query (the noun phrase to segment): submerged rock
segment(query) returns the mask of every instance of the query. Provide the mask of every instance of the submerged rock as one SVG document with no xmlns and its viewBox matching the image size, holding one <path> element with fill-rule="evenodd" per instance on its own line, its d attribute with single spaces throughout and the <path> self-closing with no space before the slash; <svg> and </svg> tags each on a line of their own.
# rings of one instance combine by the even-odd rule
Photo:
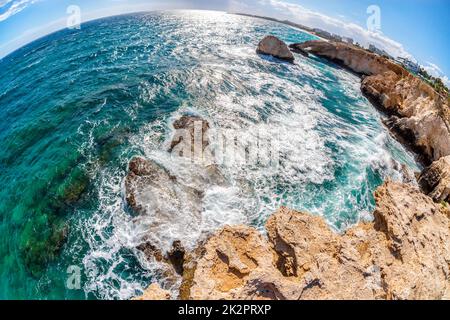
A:
<svg viewBox="0 0 450 320">
<path fill-rule="evenodd" d="M 173 250 L 164 255 L 163 253 L 169 245 L 165 239 L 170 239 L 167 234 L 170 230 L 181 235 L 196 230 L 201 221 L 202 199 L 202 192 L 180 182 L 163 167 L 151 160 L 135 157 L 129 162 L 129 172 L 125 180 L 126 199 L 128 204 L 138 215 L 139 223 L 146 226 L 147 232 L 142 244 L 137 247 L 149 259 L 155 259 L 160 262 L 172 263 L 176 271 L 180 273 L 180 266 L 177 260 L 182 246 L 178 243 Z"/>
<path fill-rule="evenodd" d="M 429 167 L 423 170 L 418 179 L 418 182 L 423 191 L 427 194 L 437 202 L 447 201 L 445 202 L 450 203 L 450 156 L 441 158 L 437 161 L 433 162 Z"/>
<path fill-rule="evenodd" d="M 299 46 L 297 45 L 299 44 L 293 44 L 289 45 L 289 47 L 290 48 L 292 52 L 298 53 L 304 56 L 305 57 L 309 57 L 309 53 L 305 50 Z"/>
<path fill-rule="evenodd" d="M 395 117 L 391 117 L 390 128 L 401 136 L 425 157 L 426 162 L 430 163 L 450 154 L 450 111 L 447 100 L 440 96 L 433 88 L 411 73 L 391 60 L 350 44 L 320 41 L 308 41 L 304 43 L 294 44 L 293 47 L 300 49 L 335 62 L 354 72 L 364 76 L 361 86 L 362 92 L 378 106 Z"/>
<path fill-rule="evenodd" d="M 143 237 L 137 247 L 139 251 L 143 252 L 147 260 L 155 260 L 162 263 L 163 271 L 169 278 L 173 278 L 173 270 L 179 275 L 183 274 L 183 267 L 185 256 L 185 250 L 183 244 L 178 240 L 173 242 L 171 248 L 168 247 L 172 237 L 176 236 L 182 239 L 198 232 L 201 225 L 204 190 L 211 186 L 225 184 L 225 179 L 216 164 L 201 164 L 196 166 L 192 176 L 186 177 L 182 176 L 176 177 L 161 165 L 154 161 L 140 157 L 134 157 L 128 164 L 128 173 L 125 179 L 125 192 L 126 202 L 137 215 L 136 219 L 149 229 Z M 209 144 L 209 138 L 207 132 L 209 128 L 208 122 L 199 117 L 184 115 L 173 123 L 176 132 L 172 140 L 169 151 L 173 154 L 183 156 L 194 151 L 194 145 L 203 151 Z M 164 265 L 171 266 L 169 271 Z M 199 140 L 201 145 L 196 145 Z"/>
<path fill-rule="evenodd" d="M 184 265 L 183 281 L 180 290 L 180 299 L 399 299 L 441 299 L 450 297 L 450 233 L 448 212 L 412 185 L 388 181 L 375 192 L 376 203 L 375 222 L 361 223 L 351 228 L 341 235 L 333 232 L 321 217 L 282 208 L 269 219 L 266 225 L 268 240 L 253 228 L 246 226 L 225 226 L 207 239 L 188 255 Z"/>
<path fill-rule="evenodd" d="M 276 37 L 271 35 L 270 35 L 263 38 L 259 43 L 257 49 L 257 53 L 262 54 L 270 55 L 280 59 L 292 62 L 295 60 L 294 56 L 285 43 Z"/>
</svg>

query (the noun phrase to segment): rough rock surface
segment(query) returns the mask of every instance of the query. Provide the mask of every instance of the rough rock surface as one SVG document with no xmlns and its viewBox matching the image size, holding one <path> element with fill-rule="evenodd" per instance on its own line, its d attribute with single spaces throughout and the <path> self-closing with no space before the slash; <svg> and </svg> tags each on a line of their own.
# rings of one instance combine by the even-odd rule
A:
<svg viewBox="0 0 450 320">
<path fill-rule="evenodd" d="M 170 249 L 171 242 L 165 237 L 169 229 L 179 233 L 194 229 L 201 222 L 202 192 L 184 184 L 157 163 L 140 157 L 134 157 L 129 164 L 129 172 L 125 179 L 125 190 L 127 203 L 138 216 L 139 225 L 145 226 L 146 230 L 145 234 L 137 248 L 142 251 L 147 259 L 167 263 L 173 267 L 175 272 L 182 273 L 182 268 L 183 248 L 181 243 L 175 242 Z M 178 225 L 174 226 L 173 221 L 177 221 Z M 166 273 L 171 271 L 167 269 Z"/>
<path fill-rule="evenodd" d="M 413 186 L 387 181 L 375 194 L 377 205 L 374 213 L 375 221 L 371 223 L 361 223 L 339 235 L 332 231 L 321 217 L 282 208 L 269 219 L 266 225 L 268 240 L 253 228 L 245 226 L 225 227 L 210 237 L 193 252 L 187 260 L 180 292 L 181 299 L 437 299 L 448 298 L 450 294 L 450 235 L 448 211 Z"/>
<path fill-rule="evenodd" d="M 178 154 L 180 156 L 191 158 L 197 155 L 201 156 L 206 148 L 209 144 L 208 136 L 209 124 L 207 121 L 198 116 L 184 115 L 174 121 L 173 126 L 175 130 L 175 133 L 170 145 L 169 152 Z"/>
<path fill-rule="evenodd" d="M 143 294 L 144 295 L 135 298 L 132 300 L 150 300 L 154 301 L 159 300 L 169 300 L 171 296 L 169 292 L 163 289 L 157 284 L 155 283 L 148 287 Z"/>
<path fill-rule="evenodd" d="M 274 36 L 269 35 L 263 38 L 259 43 L 257 49 L 257 53 L 270 55 L 275 57 L 279 59 L 286 60 L 286 61 L 293 62 L 295 59 L 292 53 L 289 49 L 287 45 L 281 40 Z"/>
<path fill-rule="evenodd" d="M 137 213 L 144 214 L 152 214 L 157 213 L 159 218 L 164 219 L 172 219 L 171 213 L 176 213 L 177 208 L 176 204 L 191 205 L 191 212 L 198 213 L 200 210 L 199 203 L 202 196 L 201 192 L 193 188 L 184 185 L 177 181 L 176 177 L 172 175 L 164 168 L 154 161 L 135 156 L 129 163 L 129 172 L 125 180 L 126 201 Z"/>
<path fill-rule="evenodd" d="M 293 48 L 306 51 L 333 61 L 349 69 L 354 72 L 365 76 L 362 82 L 361 89 L 364 94 L 387 112 L 393 116 L 389 122 L 390 128 L 403 137 L 424 156 L 424 161 L 430 163 L 450 154 L 450 111 L 447 100 L 443 98 L 428 85 L 405 69 L 386 58 L 349 44 L 320 41 L 308 41 L 308 42 L 292 45 Z"/>
<path fill-rule="evenodd" d="M 292 52 L 298 53 L 304 56 L 305 57 L 309 57 L 309 53 L 305 50 L 301 48 L 296 44 L 292 44 L 288 46 L 290 47 L 288 48 L 290 48 Z"/>
<path fill-rule="evenodd" d="M 418 182 L 424 192 L 427 194 L 437 202 L 445 201 L 450 203 L 450 156 L 441 158 L 437 161 L 433 162 L 429 167 L 423 170 L 419 177 Z"/>
</svg>

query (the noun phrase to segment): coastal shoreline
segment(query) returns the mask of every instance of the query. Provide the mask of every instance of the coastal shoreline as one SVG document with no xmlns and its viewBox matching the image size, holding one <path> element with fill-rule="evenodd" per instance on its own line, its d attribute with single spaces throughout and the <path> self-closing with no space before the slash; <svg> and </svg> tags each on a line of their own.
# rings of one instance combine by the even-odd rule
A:
<svg viewBox="0 0 450 320">
<path fill-rule="evenodd" d="M 411 144 L 423 157 L 425 163 L 434 163 L 432 167 L 425 168 L 417 179 L 422 180 L 421 189 L 413 184 L 387 181 L 375 191 L 376 208 L 373 213 L 375 220 L 369 223 L 361 222 L 339 235 L 330 230 L 323 219 L 309 214 L 282 208 L 270 217 L 266 225 L 268 239 L 250 226 L 226 226 L 200 242 L 195 250 L 186 254 L 183 264 L 182 282 L 176 299 L 186 300 L 219 299 L 285 299 L 289 300 L 308 299 L 450 299 L 450 209 L 444 201 L 448 200 L 450 175 L 449 162 L 440 160 L 450 155 L 445 146 L 434 143 L 433 131 L 419 132 L 427 138 L 424 146 L 422 140 L 418 140 L 413 126 L 408 133 L 412 134 Z M 439 125 L 440 143 L 450 137 L 446 124 L 439 111 L 440 97 L 425 84 L 419 83 L 407 71 L 384 58 L 350 46 L 322 41 L 309 41 L 298 45 L 300 49 L 339 64 L 346 69 L 361 76 L 361 91 L 370 100 L 374 107 L 387 115 L 392 122 L 396 116 L 406 120 L 415 115 L 402 113 L 403 99 L 409 103 L 428 107 L 430 111 L 416 121 L 425 121 L 429 115 Z M 288 47 L 278 40 L 266 37 L 260 44 L 267 41 L 264 53 L 277 56 Z M 168 292 L 154 283 L 140 299 L 157 299 L 170 296 Z M 428 94 L 427 98 L 418 102 L 408 97 L 418 98 L 414 90 L 421 90 Z M 407 90 L 398 96 L 394 88 L 405 81 Z M 404 129 L 398 134 L 408 142 Z M 433 191 L 425 190 L 423 186 L 430 186 Z M 396 132 L 395 123 L 390 131 Z M 373 87 L 381 88 L 382 93 Z"/>
<path fill-rule="evenodd" d="M 278 23 L 289 26 L 293 28 L 313 36 L 318 38 L 319 40 L 326 41 L 330 41 L 327 39 L 322 37 L 312 30 L 311 30 L 305 26 L 302 26 L 291 22 L 287 20 L 285 21 L 269 17 L 249 14 L 243 13 L 227 12 L 227 14 L 241 16 L 247 17 L 269 21 Z"/>
</svg>

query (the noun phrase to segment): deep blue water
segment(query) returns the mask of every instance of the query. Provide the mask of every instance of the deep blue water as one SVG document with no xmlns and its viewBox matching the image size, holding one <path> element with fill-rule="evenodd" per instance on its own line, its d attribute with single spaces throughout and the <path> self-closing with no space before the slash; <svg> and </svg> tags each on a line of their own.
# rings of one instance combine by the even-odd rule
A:
<svg viewBox="0 0 450 320">
<path fill-rule="evenodd" d="M 276 35 L 288 43 L 310 40 L 314 37 L 282 24 L 222 13 L 190 11 L 140 14 L 112 17 L 83 24 L 80 30 L 63 30 L 31 43 L 0 61 L 0 184 L 0 298 L 65 299 L 128 298 L 139 293 L 153 280 L 169 285 L 160 275 L 160 264 L 146 260 L 136 247 L 142 240 L 151 221 L 133 215 L 126 207 L 123 194 L 123 183 L 129 159 L 135 155 L 143 155 L 159 162 L 174 174 L 195 185 L 195 166 L 182 166 L 170 158 L 166 150 L 171 133 L 171 122 L 185 112 L 198 114 L 209 120 L 212 130 L 233 129 L 248 138 L 259 132 L 279 138 L 282 157 L 279 167 L 220 166 L 229 184 L 222 187 L 207 188 L 202 205 L 201 223 L 189 230 L 177 217 L 152 234 L 169 245 L 171 240 L 180 239 L 191 249 L 198 238 L 224 224 L 245 223 L 261 228 L 269 215 L 282 205 L 324 216 L 338 232 L 361 220 L 370 220 L 374 204 L 372 193 L 387 177 L 402 179 L 401 163 L 417 170 L 413 157 L 391 138 L 381 123 L 379 114 L 360 93 L 358 78 L 318 58 L 307 59 L 297 55 L 295 65 L 255 54 L 256 43 L 266 34 Z M 80 267 L 82 277 L 80 290 L 67 289 L 67 268 L 72 265 Z M 183 219 L 190 219 L 189 210 L 180 208 Z"/>
</svg>

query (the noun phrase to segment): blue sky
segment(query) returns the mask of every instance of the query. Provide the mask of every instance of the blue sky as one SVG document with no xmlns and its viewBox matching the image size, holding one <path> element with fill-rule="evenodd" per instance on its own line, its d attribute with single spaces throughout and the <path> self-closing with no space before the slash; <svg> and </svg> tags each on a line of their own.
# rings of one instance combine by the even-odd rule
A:
<svg viewBox="0 0 450 320">
<path fill-rule="evenodd" d="M 87 21 L 95 18 L 129 12 L 165 9 L 206 9 L 259 14 L 295 21 L 313 27 L 317 27 L 346 36 L 350 36 L 364 45 L 372 43 L 394 55 L 413 56 L 431 73 L 443 77 L 447 84 L 450 73 L 450 62 L 447 54 L 450 44 L 448 37 L 450 30 L 450 0 L 444 0 L 94 0 L 0 0 L 0 57 L 39 37 L 65 27 L 68 15 L 67 8 L 72 4 L 80 7 L 82 21 Z M 368 32 L 366 22 L 369 16 L 366 9 L 371 5 L 379 6 L 381 15 L 381 32 Z"/>
</svg>

